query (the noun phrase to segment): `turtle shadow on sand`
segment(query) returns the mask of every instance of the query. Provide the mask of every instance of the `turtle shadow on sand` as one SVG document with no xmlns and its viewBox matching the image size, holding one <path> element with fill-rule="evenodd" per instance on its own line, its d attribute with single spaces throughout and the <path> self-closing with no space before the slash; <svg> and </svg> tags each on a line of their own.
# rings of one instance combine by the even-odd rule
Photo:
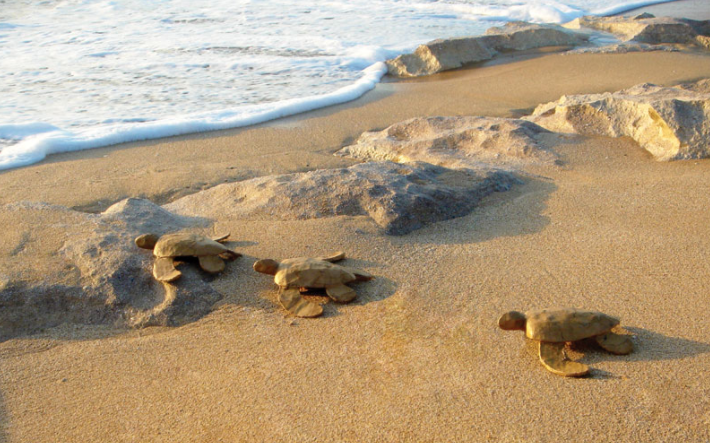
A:
<svg viewBox="0 0 710 443">
<path fill-rule="evenodd" d="M 594 339 L 587 339 L 574 342 L 568 345 L 570 350 L 581 355 L 578 361 L 593 367 L 587 379 L 615 379 L 620 377 L 615 374 L 595 367 L 601 362 L 640 362 L 687 359 L 710 352 L 710 344 L 698 341 L 677 337 L 672 337 L 647 329 L 630 326 L 622 325 L 622 329 L 632 335 L 635 350 L 627 355 L 617 355 L 611 354 L 600 348 Z M 531 340 L 526 340 L 525 351 L 526 359 L 537 354 L 537 344 Z"/>
<path fill-rule="evenodd" d="M 710 343 L 706 343 L 679 337 L 672 337 L 647 329 L 630 326 L 623 326 L 622 328 L 632 334 L 635 348 L 631 354 L 623 356 L 615 356 L 607 354 L 601 351 L 597 352 L 592 344 L 585 342 L 580 343 L 578 349 L 585 352 L 585 358 L 591 363 L 621 358 L 625 361 L 630 361 L 634 362 L 647 361 L 678 360 L 697 356 L 703 354 L 710 353 Z"/>
<path fill-rule="evenodd" d="M 353 286 L 357 293 L 357 297 L 352 301 L 346 304 L 334 303 L 324 292 L 316 293 L 316 297 L 321 299 L 325 303 L 323 306 L 323 315 L 319 318 L 325 318 L 336 317 L 343 314 L 346 314 L 349 307 L 356 306 L 361 306 L 386 299 L 395 294 L 399 285 L 395 281 L 375 273 L 375 277 L 373 280 L 357 284 Z"/>
<path fill-rule="evenodd" d="M 132 307 L 137 309 L 137 314 L 130 320 L 134 327 L 156 326 L 181 326 L 198 320 L 216 310 L 218 305 L 229 304 L 256 309 L 262 309 L 266 306 L 256 297 L 258 281 L 258 274 L 251 269 L 254 257 L 241 256 L 226 266 L 224 270 L 216 274 L 206 272 L 199 268 L 198 260 L 193 257 L 181 257 L 176 260 L 176 266 L 184 275 L 176 282 L 162 282 L 152 279 L 151 288 L 147 288 L 141 305 L 135 300 Z M 229 241 L 226 246 L 232 246 Z"/>
</svg>

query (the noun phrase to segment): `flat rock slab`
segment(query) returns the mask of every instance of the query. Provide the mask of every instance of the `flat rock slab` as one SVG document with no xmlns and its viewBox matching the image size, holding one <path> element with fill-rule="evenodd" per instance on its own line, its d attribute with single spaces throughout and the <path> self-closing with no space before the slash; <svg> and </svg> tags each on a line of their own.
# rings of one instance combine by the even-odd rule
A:
<svg viewBox="0 0 710 443">
<path fill-rule="evenodd" d="M 617 43 L 601 46 L 590 46 L 582 47 L 565 52 L 564 54 L 624 54 L 640 52 L 655 52 L 659 51 L 670 52 L 678 52 L 679 50 L 676 46 L 664 44 L 650 44 L 626 41 L 628 42 Z"/>
<path fill-rule="evenodd" d="M 404 54 L 386 62 L 389 75 L 400 77 L 414 77 L 428 75 L 461 67 L 466 64 L 489 60 L 501 53 L 556 46 L 575 46 L 587 41 L 587 36 L 583 34 L 574 32 L 556 25 L 545 25 L 520 22 L 511 22 L 502 27 L 490 28 L 484 36 L 440 39 L 421 45 L 412 54 Z"/>
<path fill-rule="evenodd" d="M 438 39 L 419 46 L 413 53 L 403 54 L 386 62 L 389 75 L 397 77 L 415 77 L 429 75 L 448 70 L 456 69 L 468 64 L 491 60 L 499 54 L 550 47 L 574 47 L 586 44 L 593 30 L 611 33 L 621 40 L 653 45 L 664 44 L 678 44 L 710 49 L 710 22 L 666 17 L 657 18 L 649 14 L 643 14 L 635 17 L 623 17 L 619 16 L 605 17 L 587 16 L 576 19 L 562 26 L 521 22 L 511 22 L 502 27 L 490 28 L 483 36 Z M 605 52 L 628 52 L 636 50 L 628 46 L 617 46 Z M 589 48 L 588 52 L 596 52 L 596 48 Z M 648 46 L 637 49 L 648 51 Z"/>
<path fill-rule="evenodd" d="M 421 162 L 404 164 L 386 161 L 359 164 L 349 168 L 321 170 L 303 173 L 262 177 L 235 183 L 221 185 L 193 196 L 188 196 L 166 206 L 172 212 L 190 216 L 195 215 L 257 220 L 293 220 L 337 216 L 370 216 L 387 234 L 398 235 L 406 234 L 431 223 L 465 215 L 472 211 L 482 197 L 496 191 L 505 191 L 518 181 L 511 173 L 496 170 L 452 169 Z"/>
<path fill-rule="evenodd" d="M 556 155 L 539 142 L 540 135 L 549 131 L 527 120 L 498 118 L 460 116 L 462 117 L 438 117 L 416 118 L 397 123 L 381 131 L 363 133 L 354 144 L 339 151 L 335 155 L 347 156 L 365 160 L 387 160 L 397 162 L 423 161 L 449 167 L 493 166 L 497 167 L 509 165 L 514 166 L 531 163 L 550 163 L 556 161 Z"/>
<path fill-rule="evenodd" d="M 538 106 L 528 120 L 552 131 L 616 137 L 629 136 L 659 160 L 696 159 L 710 157 L 710 147 L 707 141 L 710 136 L 710 80 L 703 80 L 697 83 L 673 87 L 663 87 L 650 84 L 643 84 L 612 93 L 564 96 L 557 101 Z"/>
<path fill-rule="evenodd" d="M 607 32 L 613 34 L 623 40 L 628 41 L 632 40 L 637 42 L 649 44 L 682 44 L 706 47 L 707 35 L 710 35 L 710 25 L 708 21 L 698 21 L 686 19 L 678 19 L 667 17 L 658 18 L 650 14 L 642 14 L 635 17 L 612 16 L 608 17 L 586 16 L 576 19 L 564 26 L 570 29 L 580 29 L 585 28 Z"/>
</svg>

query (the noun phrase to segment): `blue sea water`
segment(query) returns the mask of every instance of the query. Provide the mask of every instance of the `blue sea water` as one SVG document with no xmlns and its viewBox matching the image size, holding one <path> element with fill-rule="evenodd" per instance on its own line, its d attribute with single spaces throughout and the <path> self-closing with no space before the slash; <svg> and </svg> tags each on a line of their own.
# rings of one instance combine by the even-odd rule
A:
<svg viewBox="0 0 710 443">
<path fill-rule="evenodd" d="M 328 0 L 313 2 L 298 0 L 212 0 L 203 3 L 192 0 L 13 0 L 0 5 L 0 170 L 36 163 L 49 154 L 202 131 L 243 126 L 355 99 L 374 87 L 385 72 L 383 61 L 436 38 L 482 34 L 487 28 L 515 20 L 543 23 L 563 23 L 586 14 L 608 15 L 663 0 Z"/>
</svg>

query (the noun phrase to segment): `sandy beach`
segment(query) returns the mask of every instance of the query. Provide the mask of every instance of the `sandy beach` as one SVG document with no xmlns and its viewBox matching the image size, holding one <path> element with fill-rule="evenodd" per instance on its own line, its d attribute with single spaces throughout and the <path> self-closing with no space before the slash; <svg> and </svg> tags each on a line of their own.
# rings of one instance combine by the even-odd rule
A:
<svg viewBox="0 0 710 443">
<path fill-rule="evenodd" d="M 401 236 L 387 235 L 367 216 L 342 216 L 307 219 L 237 219 L 211 207 L 210 232 L 231 232 L 229 247 L 244 255 L 207 283 L 221 297 L 208 314 L 178 327 L 117 328 L 106 324 L 64 323 L 33 334 L 20 334 L 0 342 L 0 442 L 143 442 L 460 441 L 541 442 L 545 441 L 710 442 L 710 320 L 707 316 L 710 237 L 710 160 L 657 161 L 631 138 L 545 133 L 540 141 L 555 153 L 557 161 L 524 164 L 517 172 L 522 183 L 484 198 L 469 215 L 435 223 Z M 520 117 L 564 95 L 612 92 L 646 82 L 669 86 L 710 77 L 710 51 L 621 53 L 617 54 L 530 53 L 419 79 L 385 81 L 356 101 L 252 127 L 55 155 L 36 165 L 0 172 L 0 218 L 6 230 L 0 239 L 0 289 L 4 272 L 22 273 L 34 281 L 65 274 L 68 282 L 77 269 L 62 268 L 62 245 L 72 236 L 91 235 L 83 212 L 99 213 L 125 198 L 144 198 L 161 205 L 215 186 L 256 177 L 353 166 L 359 160 L 332 155 L 361 135 L 414 117 L 461 116 Z M 623 328 L 634 336 L 635 352 L 625 356 L 610 355 L 586 343 L 572 349 L 569 356 L 593 367 L 590 377 L 575 379 L 552 375 L 539 364 L 536 346 L 521 333 L 500 330 L 495 322 L 504 311 L 569 306 L 601 311 L 621 318 Z M 348 264 L 376 275 L 374 280 L 353 285 L 359 295 L 351 304 L 336 304 L 321 296 L 325 315 L 316 319 L 294 318 L 278 304 L 274 280 L 251 269 L 256 259 L 326 254 L 345 250 Z M 708 7 L 698 0 L 644 8 L 652 12 L 710 19 Z M 65 212 L 31 212 L 38 202 L 71 208 Z M 201 278 L 196 270 L 182 278 Z"/>
</svg>

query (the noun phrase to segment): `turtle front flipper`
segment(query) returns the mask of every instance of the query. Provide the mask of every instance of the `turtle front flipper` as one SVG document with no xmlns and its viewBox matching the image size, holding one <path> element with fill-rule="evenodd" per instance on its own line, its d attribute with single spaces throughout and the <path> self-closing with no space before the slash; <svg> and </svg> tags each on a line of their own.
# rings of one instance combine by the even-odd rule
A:
<svg viewBox="0 0 710 443">
<path fill-rule="evenodd" d="M 624 335 L 616 334 L 612 332 L 609 332 L 595 337 L 598 344 L 604 349 L 614 354 L 623 355 L 630 354 L 633 350 L 633 343 L 628 335 Z"/>
<path fill-rule="evenodd" d="M 166 282 L 171 282 L 177 280 L 182 275 L 180 271 L 175 268 L 173 258 L 171 257 L 156 257 L 153 267 L 153 274 L 155 278 L 159 281 Z"/>
<path fill-rule="evenodd" d="M 338 284 L 336 285 L 326 286 L 325 290 L 328 296 L 335 301 L 339 303 L 347 303 L 353 300 L 356 296 L 355 290 L 351 288 L 344 284 Z"/>
<path fill-rule="evenodd" d="M 539 342 L 539 357 L 542 364 L 547 370 L 555 374 L 570 377 L 579 377 L 589 374 L 589 366 L 569 360 L 564 352 L 565 342 Z"/>
<path fill-rule="evenodd" d="M 338 252 L 334 254 L 335 255 L 324 257 L 318 257 L 318 259 L 329 262 L 336 262 L 345 259 L 345 253 L 343 252 Z"/>
<path fill-rule="evenodd" d="M 225 269 L 225 264 L 223 260 L 218 256 L 200 256 L 198 258 L 200 267 L 206 272 L 215 274 L 220 272 Z"/>
<path fill-rule="evenodd" d="M 301 317 L 310 318 L 319 316 L 323 313 L 323 309 L 319 304 L 310 302 L 304 299 L 298 289 L 292 288 L 280 290 L 278 298 L 284 308 L 296 316 Z"/>
</svg>

